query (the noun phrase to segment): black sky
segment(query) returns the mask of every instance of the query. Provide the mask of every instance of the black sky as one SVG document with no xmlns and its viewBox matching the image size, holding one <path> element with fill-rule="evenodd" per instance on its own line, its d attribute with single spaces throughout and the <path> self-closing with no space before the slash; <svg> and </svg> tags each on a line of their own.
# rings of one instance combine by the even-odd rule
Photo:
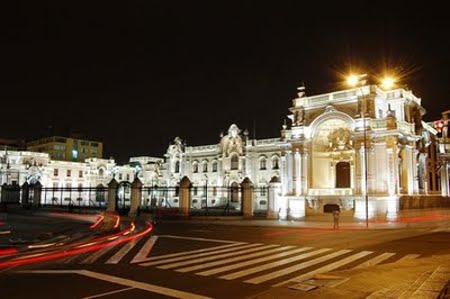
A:
<svg viewBox="0 0 450 299">
<path fill-rule="evenodd" d="M 385 67 L 395 68 L 403 75 L 401 83 L 406 85 L 418 95 L 427 111 L 426 120 L 437 119 L 442 111 L 450 108 L 450 21 L 443 6 L 429 1 L 414 5 L 409 1 L 329 1 L 145 1 L 98 2 L 36 1 L 8 3 L 0 11 L 0 95 L 2 103 L 0 118 L 0 137 L 33 137 L 43 133 L 47 127 L 68 128 L 101 138 L 106 146 L 106 157 L 111 155 L 122 162 L 132 155 L 148 155 L 161 156 L 175 136 L 181 136 L 190 145 L 218 143 L 220 133 L 234 122 L 252 132 L 255 124 L 257 138 L 276 137 L 300 82 L 305 81 L 308 94 L 331 91 L 339 87 L 339 72 L 345 72 L 351 68 L 374 75 L 380 74 Z"/>
</svg>

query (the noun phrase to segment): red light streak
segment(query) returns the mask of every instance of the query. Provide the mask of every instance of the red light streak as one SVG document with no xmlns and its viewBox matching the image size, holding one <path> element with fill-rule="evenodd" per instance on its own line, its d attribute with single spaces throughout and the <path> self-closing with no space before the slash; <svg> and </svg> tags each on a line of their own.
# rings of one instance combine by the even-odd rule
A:
<svg viewBox="0 0 450 299">
<path fill-rule="evenodd" d="M 116 222 L 114 226 L 114 229 L 118 228 L 120 223 L 120 216 L 115 216 L 117 217 Z"/>
<path fill-rule="evenodd" d="M 99 215 L 98 220 L 91 226 L 89 227 L 92 229 L 96 228 L 102 221 L 103 221 L 104 217 L 105 216 Z"/>
<path fill-rule="evenodd" d="M 44 256 L 38 256 L 34 255 L 34 257 L 25 258 L 8 261 L 0 263 L 0 269 L 15 266 L 27 264 L 52 260 L 74 255 L 84 253 L 101 249 L 105 247 L 119 244 L 130 241 L 134 239 L 139 238 L 149 233 L 153 230 L 153 225 L 150 223 L 146 223 L 148 224 L 147 228 L 143 231 L 135 235 L 129 236 L 119 240 L 112 242 L 105 243 L 93 245 L 87 247 L 52 253 Z"/>
<path fill-rule="evenodd" d="M 0 256 L 7 255 L 9 255 L 14 254 L 18 252 L 17 249 L 13 248 L 8 248 L 6 249 L 0 249 Z"/>
</svg>

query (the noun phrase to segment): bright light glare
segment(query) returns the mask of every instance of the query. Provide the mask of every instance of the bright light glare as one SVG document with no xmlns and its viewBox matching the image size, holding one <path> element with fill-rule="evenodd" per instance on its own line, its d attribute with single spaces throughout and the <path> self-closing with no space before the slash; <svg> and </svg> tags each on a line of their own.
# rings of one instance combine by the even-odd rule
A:
<svg viewBox="0 0 450 299">
<path fill-rule="evenodd" d="M 354 75 L 350 75 L 348 76 L 346 81 L 349 86 L 356 86 L 358 84 L 359 80 L 358 76 Z"/>
<path fill-rule="evenodd" d="M 394 87 L 395 83 L 395 79 L 392 77 L 386 77 L 381 81 L 381 85 L 383 89 L 392 89 L 390 88 Z"/>
</svg>

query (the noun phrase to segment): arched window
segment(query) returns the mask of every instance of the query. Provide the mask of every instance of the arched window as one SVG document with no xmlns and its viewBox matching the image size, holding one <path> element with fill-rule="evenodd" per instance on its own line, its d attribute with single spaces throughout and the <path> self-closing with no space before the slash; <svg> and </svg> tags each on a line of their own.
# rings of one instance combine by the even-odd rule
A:
<svg viewBox="0 0 450 299">
<path fill-rule="evenodd" d="M 260 170 L 266 170 L 266 157 L 265 159 L 264 157 L 260 159 Z"/>
<path fill-rule="evenodd" d="M 217 161 L 214 161 L 212 164 L 212 170 L 213 172 L 217 172 Z"/>
<path fill-rule="evenodd" d="M 279 161 L 278 157 L 276 157 L 272 159 L 272 169 L 279 169 Z"/>
<path fill-rule="evenodd" d="M 238 155 L 233 155 L 231 158 L 231 170 L 238 170 L 239 166 L 239 159 Z"/>
<path fill-rule="evenodd" d="M 198 173 L 198 163 L 196 162 L 194 162 L 192 166 L 192 169 L 193 173 Z"/>
<path fill-rule="evenodd" d="M 208 172 L 208 165 L 207 161 L 204 161 L 203 164 L 203 172 Z"/>
<path fill-rule="evenodd" d="M 175 171 L 173 172 L 178 173 L 180 172 L 180 163 L 181 162 L 177 161 L 175 163 Z"/>
</svg>

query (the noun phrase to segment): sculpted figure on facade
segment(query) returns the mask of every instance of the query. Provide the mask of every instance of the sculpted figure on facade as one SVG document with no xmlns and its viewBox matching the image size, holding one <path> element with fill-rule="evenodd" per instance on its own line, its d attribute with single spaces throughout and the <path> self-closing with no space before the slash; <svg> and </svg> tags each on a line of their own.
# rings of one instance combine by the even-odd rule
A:
<svg viewBox="0 0 450 299">
<path fill-rule="evenodd" d="M 184 147 L 182 143 L 182 139 L 180 137 L 176 137 L 174 140 L 174 144 L 170 145 L 168 150 L 168 154 L 172 156 L 176 155 L 177 154 L 182 153 L 184 149 Z"/>
<path fill-rule="evenodd" d="M 223 155 L 226 157 L 230 155 L 232 152 L 236 152 L 240 155 L 244 154 L 243 153 L 243 144 L 242 139 L 240 135 L 240 129 L 234 124 L 232 125 L 231 125 L 226 136 L 222 137 L 221 143 Z"/>
<path fill-rule="evenodd" d="M 351 130 L 342 128 L 338 128 L 340 129 L 335 130 L 331 133 L 330 133 L 328 137 L 329 141 L 329 149 L 334 151 L 338 151 L 347 150 L 352 148 L 351 136 L 352 134 Z"/>
</svg>

